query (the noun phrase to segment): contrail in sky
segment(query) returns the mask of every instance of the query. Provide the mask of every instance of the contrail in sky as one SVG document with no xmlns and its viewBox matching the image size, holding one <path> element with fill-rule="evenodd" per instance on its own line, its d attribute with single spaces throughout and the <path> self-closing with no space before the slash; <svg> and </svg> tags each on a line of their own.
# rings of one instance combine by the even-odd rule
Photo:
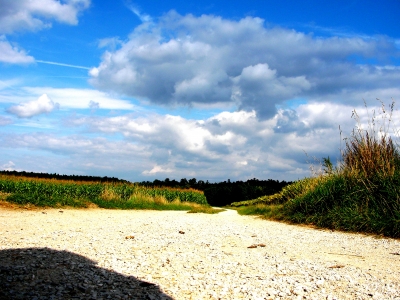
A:
<svg viewBox="0 0 400 300">
<path fill-rule="evenodd" d="M 89 70 L 92 68 L 87 67 L 74 65 L 61 63 L 48 61 L 39 60 L 35 60 L 36 62 L 48 64 L 61 66 L 74 68 L 85 69 Z"/>
</svg>

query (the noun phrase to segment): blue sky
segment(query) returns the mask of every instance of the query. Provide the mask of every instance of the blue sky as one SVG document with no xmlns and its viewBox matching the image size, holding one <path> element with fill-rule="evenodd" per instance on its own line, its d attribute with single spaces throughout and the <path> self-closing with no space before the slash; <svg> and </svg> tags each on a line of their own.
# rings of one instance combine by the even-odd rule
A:
<svg viewBox="0 0 400 300">
<path fill-rule="evenodd" d="M 377 98 L 388 104 L 400 98 L 400 0 L 370 1 L 184 1 L 140 1 L 52 0 L 20 1 L 0 0 L 0 146 L 0 169 L 84 175 L 113 176 L 133 181 L 164 179 L 196 178 L 210 181 L 260 179 L 295 180 L 310 175 L 310 162 L 313 158 L 338 157 L 340 146 L 339 124 L 345 135 L 349 135 L 356 122 L 350 118 L 353 109 L 357 110 L 362 122 L 366 123 L 368 115 L 364 107 L 364 100 L 371 110 L 380 108 Z M 398 113 L 395 109 L 393 121 L 396 125 Z"/>
</svg>

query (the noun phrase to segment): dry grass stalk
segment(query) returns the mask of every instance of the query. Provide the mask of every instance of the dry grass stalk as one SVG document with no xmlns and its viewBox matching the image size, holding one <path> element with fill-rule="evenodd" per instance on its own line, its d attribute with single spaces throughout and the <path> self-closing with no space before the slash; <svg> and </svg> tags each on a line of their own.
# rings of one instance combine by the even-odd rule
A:
<svg viewBox="0 0 400 300">
<path fill-rule="evenodd" d="M 369 120 L 367 129 L 363 129 L 361 123 L 359 115 L 353 110 L 352 116 L 357 122 L 357 129 L 354 129 L 350 138 L 345 140 L 345 148 L 342 152 L 343 164 L 343 170 L 350 174 L 359 174 L 369 178 L 377 174 L 385 176 L 393 176 L 397 164 L 400 160 L 399 152 L 389 133 L 393 112 L 394 100 L 390 106 L 390 111 L 387 112 L 383 103 L 381 101 L 381 112 L 379 115 L 382 120 L 377 123 L 377 116 L 373 110 L 373 115 Z M 377 128 L 378 124 L 381 127 Z"/>
</svg>

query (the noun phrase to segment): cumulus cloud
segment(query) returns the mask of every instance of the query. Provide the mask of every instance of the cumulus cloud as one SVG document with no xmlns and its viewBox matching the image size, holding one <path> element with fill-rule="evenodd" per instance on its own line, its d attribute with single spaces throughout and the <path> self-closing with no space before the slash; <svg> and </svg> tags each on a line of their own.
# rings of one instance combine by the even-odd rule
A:
<svg viewBox="0 0 400 300">
<path fill-rule="evenodd" d="M 356 109 L 364 127 L 368 126 L 368 113 L 362 102 L 357 106 L 350 106 L 338 103 L 324 102 L 304 103 L 296 108 L 280 109 L 274 117 L 264 120 L 258 118 L 255 111 L 220 112 L 205 119 L 190 119 L 179 116 L 148 113 L 134 113 L 112 116 L 92 116 L 71 115 L 68 120 L 69 132 L 76 133 L 59 135 L 44 132 L 14 133 L 0 132 L 0 148 L 13 149 L 13 153 L 29 150 L 31 154 L 47 152 L 56 154 L 46 167 L 60 172 L 64 170 L 76 170 L 80 173 L 96 172 L 109 176 L 116 176 L 136 181 L 152 179 L 193 177 L 215 181 L 230 179 L 234 180 L 256 178 L 264 179 L 295 180 L 310 175 L 310 163 L 315 163 L 313 157 L 319 159 L 329 156 L 334 163 L 340 156 L 341 138 L 348 137 L 356 124 L 351 118 L 352 109 Z M 17 155 L 3 159 L 11 160 L 19 166 L 28 165 Z M 395 110 L 393 114 L 393 128 L 399 128 L 399 112 Z M 379 102 L 370 100 L 368 104 L 370 111 L 374 109 L 378 112 Z M 339 124 L 344 134 L 340 135 Z M 30 170 L 35 166 L 29 165 Z"/>
<path fill-rule="evenodd" d="M 33 57 L 28 55 L 24 50 L 20 49 L 16 46 L 11 45 L 7 40 L 5 36 L 3 35 L 4 36 L 0 36 L 0 62 L 6 63 L 21 64 L 25 64 L 34 62 L 34 58 Z"/>
<path fill-rule="evenodd" d="M 235 91 L 233 98 L 240 103 L 239 108 L 256 109 L 259 114 L 268 117 L 272 117 L 275 113 L 274 107 L 283 100 L 291 99 L 302 92 L 310 89 L 311 85 L 309 81 L 304 76 L 292 77 L 284 77 L 286 76 L 276 77 L 277 70 L 271 70 L 267 64 L 258 64 L 254 66 L 245 67 L 240 75 L 234 78 L 233 81 L 235 84 Z M 270 105 L 265 105 L 266 101 Z"/>
<path fill-rule="evenodd" d="M 275 128 L 274 126 L 274 131 L 278 133 L 285 133 L 296 132 L 301 133 L 303 129 L 307 128 L 305 123 L 303 122 L 305 121 L 300 120 L 298 115 L 296 111 L 292 109 L 288 109 L 286 110 L 279 110 L 277 116 L 276 115 L 277 122 Z"/>
<path fill-rule="evenodd" d="M 0 33 L 9 34 L 22 30 L 35 31 L 50 27 L 52 26 L 50 20 L 54 19 L 59 22 L 74 25 L 78 23 L 77 17 L 80 12 L 88 8 L 90 4 L 90 0 L 69 0 L 65 1 L 49 0 L 20 0 L 16 1 L 0 0 L 0 7 L 2 7 L 0 14 Z"/>
<path fill-rule="evenodd" d="M 177 116 L 165 115 L 134 116 L 128 115 L 107 118 L 97 117 L 76 118 L 70 125 L 81 126 L 88 126 L 91 132 L 97 132 L 103 136 L 118 134 L 122 134 L 126 143 L 133 143 L 143 148 L 137 155 L 148 155 L 144 160 L 142 169 L 135 169 L 143 176 L 161 177 L 166 176 L 184 177 L 191 176 L 215 180 L 222 180 L 228 173 L 231 178 L 263 178 L 296 179 L 309 174 L 307 159 L 305 153 L 335 157 L 338 153 L 337 143 L 339 139 L 326 141 L 326 136 L 335 134 L 339 137 L 337 126 L 322 128 L 316 131 L 304 124 L 302 128 L 291 128 L 285 131 L 276 131 L 279 121 L 279 115 L 269 120 L 259 120 L 254 112 L 240 111 L 236 112 L 223 112 L 204 120 L 187 119 Z"/>
<path fill-rule="evenodd" d="M 247 17 L 237 21 L 228 20 L 220 17 L 205 15 L 198 17 L 191 15 L 182 16 L 172 10 L 158 20 L 143 23 L 130 34 L 129 39 L 114 50 L 109 50 L 104 53 L 101 64 L 90 71 L 91 83 L 100 89 L 110 90 L 140 99 L 163 105 L 197 105 L 221 103 L 234 103 L 238 109 L 249 111 L 255 110 L 259 118 L 264 119 L 272 118 L 277 112 L 277 106 L 285 101 L 301 97 L 312 101 L 326 97 L 342 97 L 339 102 L 346 103 L 349 93 L 357 94 L 379 88 L 399 90 L 400 70 L 389 66 L 356 64 L 354 57 L 359 61 L 374 57 L 387 58 L 398 55 L 399 51 L 391 39 L 383 37 L 365 39 L 358 37 L 340 37 L 322 38 L 283 28 L 266 28 L 262 19 L 253 17 Z"/>
<path fill-rule="evenodd" d="M 36 100 L 27 102 L 8 108 L 7 110 L 9 113 L 14 114 L 20 118 L 29 118 L 33 116 L 45 113 L 49 113 L 58 108 L 59 104 L 53 102 L 45 93 Z"/>
</svg>

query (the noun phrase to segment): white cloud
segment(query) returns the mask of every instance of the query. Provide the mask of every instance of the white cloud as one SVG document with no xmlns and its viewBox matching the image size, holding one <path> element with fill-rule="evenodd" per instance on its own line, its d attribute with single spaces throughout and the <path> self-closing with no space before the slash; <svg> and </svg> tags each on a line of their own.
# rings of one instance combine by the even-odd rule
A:
<svg viewBox="0 0 400 300">
<path fill-rule="evenodd" d="M 313 157 L 319 159 L 329 156 L 335 163 L 340 153 L 341 138 L 348 137 L 356 123 L 351 117 L 351 110 L 356 109 L 364 126 L 368 126 L 368 114 L 362 103 L 355 107 L 327 102 L 303 104 L 294 109 L 280 109 L 272 119 L 260 120 L 254 111 L 222 112 L 204 120 L 188 119 L 179 116 L 152 114 L 138 114 L 134 113 L 110 117 L 93 116 L 87 117 L 70 115 L 68 131 L 77 133 L 62 136 L 38 131 L 26 134 L 0 132 L 0 149 L 13 148 L 13 152 L 21 150 L 31 153 L 46 151 L 55 154 L 58 159 L 52 158 L 53 166 L 46 167 L 61 172 L 60 168 L 76 170 L 80 173 L 95 172 L 109 176 L 116 176 L 134 180 L 193 177 L 215 181 L 230 179 L 235 180 L 244 180 L 250 178 L 292 180 L 310 176 L 309 163 L 314 163 Z M 380 102 L 368 101 L 369 110 L 375 109 L 378 113 Z M 17 157 L 7 158 L 21 167 L 27 163 Z M 393 116 L 394 128 L 399 128 L 399 112 L 395 111 Z M 339 124 L 343 132 L 340 137 Z"/>
<path fill-rule="evenodd" d="M 112 50 L 114 50 L 119 46 L 123 44 L 123 42 L 117 37 L 112 37 L 108 38 L 100 39 L 98 43 L 98 47 L 101 48 L 108 48 Z"/>
<path fill-rule="evenodd" d="M 0 37 L 0 62 L 6 63 L 21 64 L 26 64 L 34 62 L 34 58 L 33 57 L 28 55 L 24 50 L 22 50 L 15 46 L 12 46 L 7 40 L 4 35 Z"/>
<path fill-rule="evenodd" d="M 16 64 L 26 64 L 34 62 L 34 58 L 28 55 L 25 50 L 21 49 L 6 39 L 5 34 L 9 35 L 21 31 L 36 31 L 51 27 L 53 20 L 75 26 L 78 22 L 78 14 L 90 6 L 91 0 L 67 0 L 63 1 L 53 0 L 20 0 L 16 1 L 4 0 L 0 0 L 0 62 Z M 53 62 L 44 62 L 48 64 Z"/>
<path fill-rule="evenodd" d="M 80 12 L 88 8 L 90 4 L 91 0 L 68 0 L 64 1 L 50 0 L 20 0 L 16 1 L 0 0 L 0 7 L 2 7 L 0 14 L 0 33 L 9 34 L 22 30 L 35 31 L 50 27 L 52 26 L 50 20 L 54 19 L 59 22 L 74 25 L 78 23 L 77 17 Z"/>
<path fill-rule="evenodd" d="M 8 162 L 2 165 L 0 169 L 0 170 L 11 171 L 15 170 L 15 163 L 11 162 L 13 161 L 8 161 Z"/>
<path fill-rule="evenodd" d="M 142 22 L 152 22 L 152 20 L 151 16 L 147 15 L 148 14 L 141 13 L 140 9 L 136 6 L 131 3 L 127 2 L 126 1 L 126 5 L 130 11 L 131 10 L 141 21 Z"/>
<path fill-rule="evenodd" d="M 144 175 L 156 175 L 162 173 L 160 174 L 165 175 L 167 173 L 172 173 L 173 171 L 173 170 L 169 168 L 165 168 L 161 166 L 157 165 L 152 168 L 152 169 L 148 171 L 146 170 L 141 173 Z"/>
<path fill-rule="evenodd" d="M 12 114 L 16 115 L 20 118 L 29 118 L 33 116 L 45 113 L 51 113 L 54 109 L 58 108 L 59 104 L 54 102 L 45 94 L 41 95 L 36 101 L 31 101 L 19 104 L 15 106 L 11 106 L 7 111 Z"/>
<path fill-rule="evenodd" d="M 0 93 L 0 102 L 11 103 L 25 102 L 28 100 L 33 101 L 42 95 L 47 94 L 53 101 L 58 103 L 63 109 L 84 109 L 93 108 L 90 103 L 94 104 L 102 109 L 123 110 L 140 110 L 129 101 L 119 99 L 103 92 L 91 89 L 60 88 L 46 87 L 20 87 L 17 91 L 11 90 Z M 1 88 L 1 81 L 0 86 Z"/>
<path fill-rule="evenodd" d="M 375 91 L 379 88 L 383 92 L 390 90 L 399 93 L 400 70 L 392 66 L 370 65 L 362 65 L 352 62 L 352 58 L 357 57 L 361 60 L 369 58 L 389 58 L 398 54 L 399 51 L 392 39 L 383 37 L 377 38 L 343 37 L 321 38 L 282 28 L 265 28 L 262 19 L 249 17 L 236 21 L 227 20 L 220 17 L 204 15 L 198 17 L 191 15 L 182 16 L 173 11 L 150 24 L 141 24 L 131 34 L 128 41 L 121 44 L 119 48 L 105 52 L 100 65 L 90 71 L 91 83 L 99 89 L 110 90 L 140 99 L 163 105 L 199 105 L 221 103 L 234 103 L 240 109 L 257 112 L 257 116 L 265 119 L 273 117 L 277 112 L 276 106 L 288 100 L 304 98 L 310 101 L 326 101 L 328 97 L 336 97 L 335 101 L 357 104 L 362 98 L 356 96 L 369 91 Z M 357 97 L 348 100 L 349 94 Z"/>
<path fill-rule="evenodd" d="M 345 128 L 351 128 L 351 124 L 355 123 L 351 120 L 351 112 L 355 107 L 349 105 L 337 104 L 333 102 L 321 102 L 319 103 L 315 102 L 304 105 L 299 106 L 296 110 L 296 118 L 300 120 L 304 123 L 307 128 L 311 128 L 315 130 L 321 129 L 332 128 L 337 129 L 339 125 Z M 359 100 L 359 104 L 363 103 Z"/>
<path fill-rule="evenodd" d="M 303 76 L 291 77 L 277 76 L 277 70 L 271 70 L 267 64 L 256 64 L 258 65 L 245 67 L 240 75 L 232 79 L 235 84 L 235 92 L 232 98 L 241 105 L 238 107 L 248 109 L 256 109 L 259 114 L 268 117 L 272 117 L 275 113 L 275 105 L 283 100 L 290 99 L 297 96 L 303 91 L 308 91 L 311 87 L 310 82 Z M 269 105 L 265 105 L 267 100 Z"/>
<path fill-rule="evenodd" d="M 285 136 L 274 133 L 275 120 L 259 121 L 256 116 L 255 112 L 223 112 L 205 120 L 193 120 L 171 115 L 132 116 L 128 115 L 109 118 L 78 118 L 69 125 L 89 126 L 91 131 L 103 134 L 123 134 L 126 141 L 141 145 L 148 156 L 144 163 L 147 167 L 136 171 L 145 176 L 168 176 L 183 177 L 192 176 L 210 179 L 220 180 L 229 173 L 232 178 L 265 178 L 266 176 L 283 179 L 288 173 L 293 172 L 298 178 L 299 165 L 303 167 L 303 174 L 309 170 L 304 171 L 304 165 L 288 157 L 281 157 L 279 151 L 273 153 L 271 149 Z M 296 149 L 298 156 L 303 155 L 303 162 L 305 157 L 303 150 Z M 306 150 L 310 150 L 309 143 Z M 286 146 L 287 150 L 292 147 Z"/>
</svg>

